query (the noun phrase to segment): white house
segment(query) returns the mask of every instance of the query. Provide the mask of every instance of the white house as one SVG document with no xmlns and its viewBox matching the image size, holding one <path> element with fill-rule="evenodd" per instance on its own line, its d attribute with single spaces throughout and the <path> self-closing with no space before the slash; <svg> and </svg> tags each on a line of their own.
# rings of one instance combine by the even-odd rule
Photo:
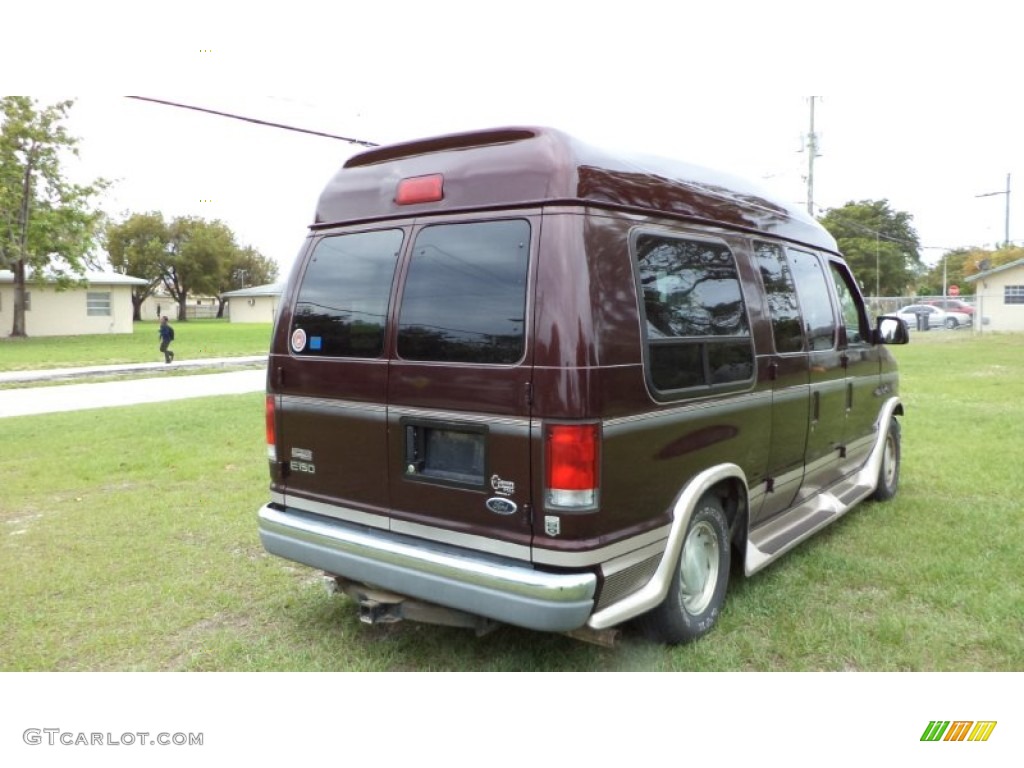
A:
<svg viewBox="0 0 1024 768">
<path fill-rule="evenodd" d="M 88 272 L 84 275 L 85 286 L 77 286 L 58 291 L 52 281 L 39 283 L 30 280 L 26 286 L 25 332 L 29 337 L 123 333 L 133 333 L 133 308 L 131 294 L 133 286 L 146 284 L 146 280 L 116 273 Z M 14 306 L 14 274 L 7 270 L 0 270 L 0 334 L 8 336 L 13 328 Z"/>
<path fill-rule="evenodd" d="M 275 319 L 284 285 L 280 283 L 274 283 L 265 285 L 231 291 L 221 294 L 221 299 L 228 301 L 227 313 L 232 323 L 272 323 Z"/>
<path fill-rule="evenodd" d="M 158 320 L 163 316 L 168 316 L 171 321 L 178 319 L 179 305 L 177 301 L 167 293 L 160 292 L 149 296 L 143 301 L 140 311 L 140 320 Z M 194 296 L 190 295 L 187 300 L 185 310 L 189 319 L 215 318 L 217 314 L 218 302 L 213 296 Z"/>
<path fill-rule="evenodd" d="M 981 315 L 982 331 L 1024 331 L 1024 258 L 965 278 L 967 282 L 976 282 L 976 315 Z"/>
</svg>

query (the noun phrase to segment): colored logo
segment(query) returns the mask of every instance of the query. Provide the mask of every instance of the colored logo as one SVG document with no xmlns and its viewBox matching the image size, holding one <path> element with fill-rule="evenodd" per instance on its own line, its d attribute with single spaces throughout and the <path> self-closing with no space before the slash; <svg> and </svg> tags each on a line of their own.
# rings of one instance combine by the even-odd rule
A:
<svg viewBox="0 0 1024 768">
<path fill-rule="evenodd" d="M 988 741 L 998 721 L 930 721 L 920 740 L 925 741 Z"/>
</svg>

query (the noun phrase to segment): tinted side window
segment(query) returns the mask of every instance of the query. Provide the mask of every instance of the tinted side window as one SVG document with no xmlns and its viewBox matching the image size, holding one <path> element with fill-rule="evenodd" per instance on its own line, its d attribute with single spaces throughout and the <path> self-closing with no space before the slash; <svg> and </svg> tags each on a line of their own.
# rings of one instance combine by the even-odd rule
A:
<svg viewBox="0 0 1024 768">
<path fill-rule="evenodd" d="M 645 318 L 649 377 L 655 390 L 665 393 L 696 387 L 710 387 L 748 381 L 753 377 L 753 351 L 746 311 L 733 255 L 724 244 L 667 237 L 663 235 L 642 234 L 636 239 L 637 276 Z"/>
<path fill-rule="evenodd" d="M 808 342 L 811 350 L 826 350 L 835 348 L 835 321 L 828 289 L 827 279 L 820 262 L 814 254 L 787 248 L 787 253 L 798 292 L 803 315 Z"/>
<path fill-rule="evenodd" d="M 343 357 L 379 357 L 383 350 L 390 292 L 398 256 L 404 238 L 401 230 L 378 231 L 325 237 L 317 244 L 306 269 L 297 299 L 293 322 L 292 349 L 297 354 Z"/>
<path fill-rule="evenodd" d="M 834 262 L 830 262 L 832 276 L 847 337 L 847 343 L 852 344 L 864 343 L 868 337 L 869 327 L 866 314 L 863 310 L 862 302 L 858 300 L 858 292 L 850 274 L 838 264 Z"/>
<path fill-rule="evenodd" d="M 524 219 L 429 226 L 420 232 L 415 242 L 402 299 L 398 331 L 398 355 L 406 360 L 503 364 L 512 364 L 523 356 L 530 227 Z"/>
<path fill-rule="evenodd" d="M 804 350 L 804 340 L 795 285 L 789 264 L 781 247 L 777 245 L 757 242 L 755 246 L 755 254 L 767 297 L 772 320 L 775 348 L 778 353 L 797 352 Z"/>
</svg>

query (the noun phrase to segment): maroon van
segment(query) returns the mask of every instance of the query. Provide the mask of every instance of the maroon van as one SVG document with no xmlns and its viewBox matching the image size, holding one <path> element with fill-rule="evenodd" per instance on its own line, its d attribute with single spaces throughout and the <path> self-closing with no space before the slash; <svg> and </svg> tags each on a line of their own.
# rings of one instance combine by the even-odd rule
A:
<svg viewBox="0 0 1024 768">
<path fill-rule="evenodd" d="M 515 127 L 438 137 L 370 150 L 349 159 L 322 193 L 309 234 L 287 284 L 272 340 L 265 402 L 272 499 L 259 512 L 260 539 L 270 553 L 327 572 L 331 584 L 358 600 L 366 623 L 412 618 L 486 629 L 497 621 L 548 632 L 599 633 L 638 616 L 653 637 L 670 644 L 695 639 L 711 629 L 723 605 L 733 555 L 750 575 L 868 498 L 887 499 L 896 492 L 900 463 L 898 373 L 885 344 L 907 342 L 904 323 L 888 316 L 871 325 L 857 284 L 830 235 L 809 216 L 735 180 L 683 163 L 605 153 L 552 129 Z"/>
</svg>

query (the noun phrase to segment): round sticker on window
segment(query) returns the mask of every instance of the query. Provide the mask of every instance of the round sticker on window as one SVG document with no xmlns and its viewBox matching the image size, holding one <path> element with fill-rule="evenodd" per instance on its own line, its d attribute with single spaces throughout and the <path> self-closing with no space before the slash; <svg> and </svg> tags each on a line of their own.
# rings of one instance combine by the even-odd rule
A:
<svg viewBox="0 0 1024 768">
<path fill-rule="evenodd" d="M 293 331 L 291 339 L 292 347 L 295 352 L 301 352 L 306 348 L 307 338 L 306 332 L 300 328 Z"/>
</svg>

